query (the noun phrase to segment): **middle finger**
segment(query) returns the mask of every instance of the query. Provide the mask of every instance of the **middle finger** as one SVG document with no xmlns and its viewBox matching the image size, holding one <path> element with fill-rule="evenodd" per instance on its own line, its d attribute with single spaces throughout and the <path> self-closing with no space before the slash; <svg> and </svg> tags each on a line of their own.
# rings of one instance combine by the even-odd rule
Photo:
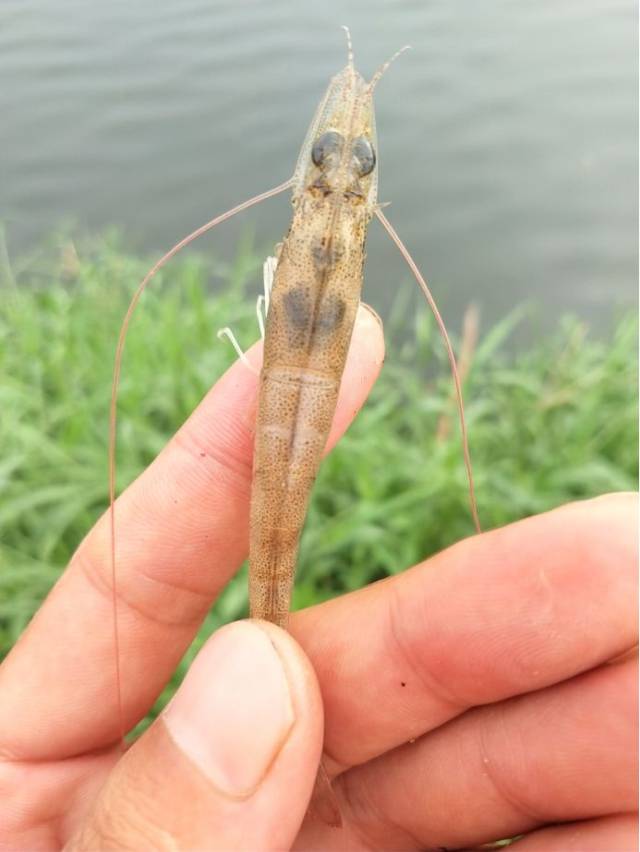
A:
<svg viewBox="0 0 640 852">
<path fill-rule="evenodd" d="M 358 592 L 302 612 L 292 618 L 291 631 L 309 656 L 319 678 L 325 709 L 325 751 L 339 771 L 367 761 L 433 729 L 473 706 L 491 703 L 557 683 L 623 653 L 637 642 L 635 570 L 635 498 L 631 495 L 613 495 L 605 498 L 577 503 L 462 542 L 409 571 Z"/>
</svg>

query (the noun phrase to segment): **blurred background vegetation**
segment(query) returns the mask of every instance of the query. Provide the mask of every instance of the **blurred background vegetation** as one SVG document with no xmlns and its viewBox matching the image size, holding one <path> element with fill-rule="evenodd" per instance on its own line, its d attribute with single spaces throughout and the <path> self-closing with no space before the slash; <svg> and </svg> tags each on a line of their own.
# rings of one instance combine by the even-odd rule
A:
<svg viewBox="0 0 640 852">
<path fill-rule="evenodd" d="M 107 504 L 107 417 L 113 354 L 118 327 L 128 300 L 148 263 L 127 254 L 114 236 L 76 246 L 69 239 L 20 263 L 3 265 L 0 301 L 0 637 L 4 653 L 27 623 L 77 545 Z M 477 334 L 476 316 L 470 310 L 458 348 L 464 350 L 467 413 L 481 517 L 486 528 L 607 491 L 637 487 L 636 362 L 637 320 L 622 312 L 608 333 L 592 336 L 585 322 L 568 316 L 528 347 L 513 345 L 525 326 L 535 338 L 535 316 L 523 309 Z M 451 381 L 441 341 L 425 306 L 408 327 L 402 297 L 413 288 L 407 277 L 385 326 L 389 352 L 379 382 L 353 426 L 322 467 L 302 542 L 294 606 L 303 607 L 401 570 L 472 532 Z M 149 463 L 235 356 L 228 345 L 215 339 L 218 328 L 230 324 L 245 344 L 257 336 L 254 309 L 261 254 L 246 242 L 231 266 L 193 255 L 173 263 L 148 290 L 133 323 L 126 351 L 120 401 L 118 484 L 122 489 Z M 244 568 L 216 603 L 186 660 L 215 626 L 246 613 L 246 577 Z"/>
</svg>

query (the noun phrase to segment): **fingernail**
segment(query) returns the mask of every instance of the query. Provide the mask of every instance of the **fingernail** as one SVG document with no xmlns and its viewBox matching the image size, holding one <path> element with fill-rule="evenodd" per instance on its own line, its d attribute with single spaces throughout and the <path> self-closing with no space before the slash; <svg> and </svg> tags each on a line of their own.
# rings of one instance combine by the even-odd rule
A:
<svg viewBox="0 0 640 852">
<path fill-rule="evenodd" d="M 221 791 L 234 798 L 245 798 L 253 792 L 262 780 L 287 739 L 294 721 L 294 713 L 286 674 L 279 656 L 266 632 L 251 622 L 240 622 L 221 628 L 199 653 L 178 691 L 163 713 L 164 722 L 173 740 L 183 752 Z"/>
<path fill-rule="evenodd" d="M 383 324 L 381 319 L 377 312 L 369 305 L 361 301 L 357 317 L 358 322 L 369 323 L 372 318 L 381 329 Z"/>
<path fill-rule="evenodd" d="M 373 357 L 374 364 L 379 367 L 384 362 L 384 333 L 382 320 L 372 307 L 361 301 L 356 318 L 356 323 L 361 341 L 366 341 L 368 345 L 368 354 Z"/>
</svg>

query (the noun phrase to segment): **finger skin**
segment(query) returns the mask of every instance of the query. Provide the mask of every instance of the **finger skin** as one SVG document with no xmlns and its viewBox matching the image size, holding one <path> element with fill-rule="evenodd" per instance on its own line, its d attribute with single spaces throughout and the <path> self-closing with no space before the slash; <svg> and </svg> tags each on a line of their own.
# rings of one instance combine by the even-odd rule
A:
<svg viewBox="0 0 640 852">
<path fill-rule="evenodd" d="M 550 827 L 536 831 L 516 842 L 511 848 L 516 852 L 635 852 L 638 848 L 638 823 L 637 816 L 633 814 L 621 814 L 566 825 Z"/>
<path fill-rule="evenodd" d="M 126 754 L 113 771 L 86 822 L 66 849 L 77 850 L 113 849 L 196 850 L 281 850 L 290 848 L 307 809 L 321 754 L 323 717 L 320 695 L 315 675 L 299 646 L 284 631 L 263 622 L 245 622 L 224 627 L 204 646 L 186 679 L 195 678 L 189 685 L 188 703 L 202 701 L 204 705 L 195 712 L 209 728 L 204 742 L 194 745 L 188 729 L 176 738 L 175 722 L 169 723 L 171 706 Z M 210 685 L 217 677 L 215 640 L 222 638 L 228 643 L 239 630 L 264 632 L 284 671 L 292 708 L 292 722 L 285 727 L 285 737 L 264 770 L 260 768 L 256 785 L 233 795 L 221 785 L 215 773 L 219 755 L 209 770 L 211 759 L 207 752 L 223 747 L 226 762 L 239 749 L 243 763 L 252 759 L 251 743 L 256 741 L 250 729 L 231 743 L 227 742 L 228 731 L 216 729 L 217 704 L 228 703 L 230 710 L 242 716 L 246 709 L 242 705 L 247 693 L 263 687 L 260 670 L 254 671 L 253 682 L 240 687 L 242 696 L 217 692 L 213 704 Z M 181 699 L 180 690 L 173 702 Z M 261 725 L 258 717 L 252 724 Z"/>
<path fill-rule="evenodd" d="M 147 712 L 180 660 L 215 598 L 247 555 L 249 494 L 257 386 L 257 377 L 240 362 L 234 363 L 152 465 L 133 483 L 117 501 L 117 580 L 121 675 L 126 729 L 133 725 Z M 119 738 L 115 672 L 108 516 L 104 515 L 84 540 L 70 565 L 0 669 L 0 753 L 15 759 L 54 759 L 102 747 Z M 364 402 L 380 370 L 385 352 L 381 324 L 371 311 L 362 307 L 358 314 L 328 446 L 333 446 Z M 246 354 L 257 368 L 261 362 L 260 344 Z"/>
<path fill-rule="evenodd" d="M 320 680 L 326 716 L 325 752 L 333 759 L 335 772 L 370 760 L 441 725 L 473 706 L 491 703 L 557 683 L 600 664 L 630 649 L 637 641 L 637 496 L 614 495 L 567 506 L 463 541 L 421 565 L 355 593 L 293 615 L 290 629 L 308 654 Z"/>
<path fill-rule="evenodd" d="M 550 823 L 571 821 L 633 810 L 637 803 L 637 660 L 604 666 L 544 690 L 472 710 L 432 732 L 365 765 L 341 774 L 333 785 L 351 834 L 371 848 L 411 849 L 417 840 L 420 848 L 464 848 L 526 833 Z M 332 832 L 316 823 L 307 827 L 300 845 L 331 850 Z"/>
</svg>

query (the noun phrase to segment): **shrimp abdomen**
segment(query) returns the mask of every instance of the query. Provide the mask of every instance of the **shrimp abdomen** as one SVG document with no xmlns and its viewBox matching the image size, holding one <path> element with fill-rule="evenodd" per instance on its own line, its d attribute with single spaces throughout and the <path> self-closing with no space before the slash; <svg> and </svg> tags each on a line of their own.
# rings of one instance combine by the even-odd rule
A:
<svg viewBox="0 0 640 852">
<path fill-rule="evenodd" d="M 276 366 L 264 370 L 261 377 L 260 403 L 256 437 L 251 510 L 250 548 L 251 552 L 250 589 L 250 615 L 286 627 L 299 541 L 311 492 L 317 473 L 336 405 L 339 380 L 298 367 Z"/>
</svg>

